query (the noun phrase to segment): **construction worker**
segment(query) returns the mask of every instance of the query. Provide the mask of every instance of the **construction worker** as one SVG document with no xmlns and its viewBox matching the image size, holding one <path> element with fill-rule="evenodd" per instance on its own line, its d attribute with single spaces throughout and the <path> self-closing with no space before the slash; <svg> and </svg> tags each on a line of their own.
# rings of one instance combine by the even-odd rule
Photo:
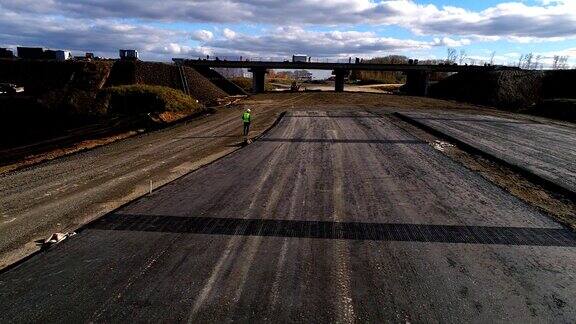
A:
<svg viewBox="0 0 576 324">
<path fill-rule="evenodd" d="M 251 111 L 250 109 L 246 109 L 246 111 L 242 114 L 243 126 L 243 134 L 246 138 L 247 135 L 248 137 L 249 131 L 251 120 Z"/>
</svg>

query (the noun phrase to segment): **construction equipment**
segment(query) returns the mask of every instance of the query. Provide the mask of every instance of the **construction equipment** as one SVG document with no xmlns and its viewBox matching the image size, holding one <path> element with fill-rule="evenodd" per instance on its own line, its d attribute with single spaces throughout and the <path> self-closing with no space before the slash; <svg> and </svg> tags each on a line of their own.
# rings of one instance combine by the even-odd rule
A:
<svg viewBox="0 0 576 324">
<path fill-rule="evenodd" d="M 300 89 L 301 85 L 296 82 L 298 81 L 292 81 L 290 89 L 291 92 L 296 92 L 300 91 Z"/>
</svg>

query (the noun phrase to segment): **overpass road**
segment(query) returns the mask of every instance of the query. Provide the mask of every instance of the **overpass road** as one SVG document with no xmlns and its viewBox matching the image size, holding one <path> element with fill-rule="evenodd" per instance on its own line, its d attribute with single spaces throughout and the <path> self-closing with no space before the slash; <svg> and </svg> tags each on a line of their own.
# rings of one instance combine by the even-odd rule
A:
<svg viewBox="0 0 576 324">
<path fill-rule="evenodd" d="M 76 236 L 0 274 L 0 322 L 90 321 L 103 322 L 128 320 L 177 322 L 240 321 L 440 322 L 576 322 L 576 237 L 574 233 L 397 126 L 386 117 L 358 111 L 297 111 L 288 113 L 277 126 L 256 142 L 113 212 L 85 226 Z"/>
</svg>

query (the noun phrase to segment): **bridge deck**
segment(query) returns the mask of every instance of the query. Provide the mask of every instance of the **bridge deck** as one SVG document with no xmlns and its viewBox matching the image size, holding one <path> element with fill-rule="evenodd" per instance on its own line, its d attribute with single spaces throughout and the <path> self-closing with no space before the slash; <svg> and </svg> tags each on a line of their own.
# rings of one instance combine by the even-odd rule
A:
<svg viewBox="0 0 576 324">
<path fill-rule="evenodd" d="M 470 72 L 489 71 L 511 69 L 518 69 L 514 68 L 501 66 L 477 66 L 455 65 L 425 65 L 403 64 L 393 64 L 343 63 L 302 62 L 247 61 L 202 60 L 181 59 L 175 57 L 174 62 L 194 67 L 210 67 L 233 68 L 277 69 L 305 69 L 309 70 L 313 69 L 320 70 L 362 70 L 385 71 L 403 71 L 401 72 L 414 71 L 447 72 Z"/>
</svg>

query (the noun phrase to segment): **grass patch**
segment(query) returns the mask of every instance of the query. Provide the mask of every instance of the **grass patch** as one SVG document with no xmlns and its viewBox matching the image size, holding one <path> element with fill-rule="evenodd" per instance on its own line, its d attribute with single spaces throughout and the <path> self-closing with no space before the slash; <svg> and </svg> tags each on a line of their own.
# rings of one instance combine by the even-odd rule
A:
<svg viewBox="0 0 576 324">
<path fill-rule="evenodd" d="M 204 109 L 204 106 L 198 102 L 195 98 L 188 96 L 182 92 L 168 87 L 136 84 L 137 85 L 129 85 L 117 86 L 104 89 L 103 92 L 107 102 L 107 112 L 121 114 L 160 113 L 164 112 L 183 113 L 188 114 L 198 112 Z"/>
</svg>

